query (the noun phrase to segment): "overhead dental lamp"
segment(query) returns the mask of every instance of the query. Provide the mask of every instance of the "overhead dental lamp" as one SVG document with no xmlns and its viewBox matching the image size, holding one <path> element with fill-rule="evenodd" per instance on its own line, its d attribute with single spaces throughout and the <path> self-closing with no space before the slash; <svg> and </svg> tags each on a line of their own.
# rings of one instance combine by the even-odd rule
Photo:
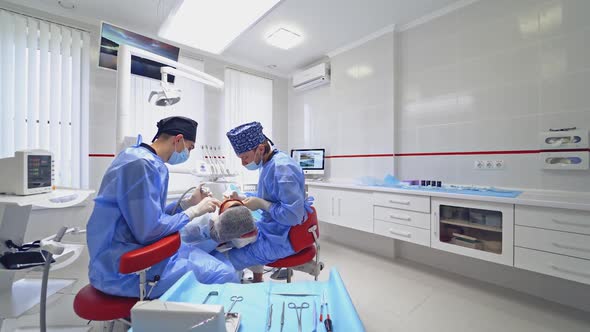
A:
<svg viewBox="0 0 590 332">
<path fill-rule="evenodd" d="M 131 63 L 132 55 L 161 63 L 167 66 L 161 68 L 161 72 L 162 76 L 161 81 L 162 91 L 152 91 L 148 99 L 149 102 L 155 95 L 155 104 L 159 106 L 169 106 L 175 104 L 181 100 L 181 90 L 173 87 L 167 80 L 168 75 L 179 76 L 211 86 L 218 89 L 222 89 L 224 85 L 223 81 L 201 71 L 178 62 L 126 44 L 121 44 L 118 49 L 117 64 L 117 97 L 116 104 L 117 114 L 116 137 L 116 151 L 119 152 L 129 145 L 125 143 L 135 139 L 133 131 L 130 108 Z"/>
</svg>

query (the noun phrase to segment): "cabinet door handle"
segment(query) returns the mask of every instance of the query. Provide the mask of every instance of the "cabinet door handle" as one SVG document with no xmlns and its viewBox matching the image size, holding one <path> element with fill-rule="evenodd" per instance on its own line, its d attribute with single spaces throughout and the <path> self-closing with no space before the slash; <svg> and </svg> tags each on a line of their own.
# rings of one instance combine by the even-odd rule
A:
<svg viewBox="0 0 590 332">
<path fill-rule="evenodd" d="M 436 212 L 434 212 L 434 234 L 438 239 L 439 222 L 438 213 Z"/>
<path fill-rule="evenodd" d="M 341 216 L 341 198 L 338 198 L 338 216 Z"/>
<path fill-rule="evenodd" d="M 552 221 L 558 224 L 569 225 L 583 227 L 590 227 L 590 223 L 582 223 L 567 221 L 560 220 L 553 218 L 552 217 Z"/>
<path fill-rule="evenodd" d="M 395 219 L 407 221 L 411 221 L 411 217 L 407 215 L 392 214 L 391 213 L 390 218 Z"/>
<path fill-rule="evenodd" d="M 408 200 L 397 200 L 391 199 L 390 198 L 389 203 L 396 204 L 409 205 L 410 203 L 410 201 Z"/>
<path fill-rule="evenodd" d="M 553 242 L 552 244 L 556 247 L 558 248 L 565 249 L 580 251 L 585 252 L 590 252 L 590 248 L 586 248 L 569 245 Z"/>
<path fill-rule="evenodd" d="M 331 207 L 332 209 L 331 215 L 334 216 L 334 198 L 332 197 L 331 199 L 332 203 Z"/>
<path fill-rule="evenodd" d="M 411 237 L 412 234 L 409 232 L 396 231 L 396 230 L 390 228 L 389 231 L 389 233 L 400 236 L 408 238 L 412 238 Z"/>
<path fill-rule="evenodd" d="M 549 263 L 551 264 L 549 264 L 554 270 L 570 274 L 581 276 L 586 278 L 590 278 L 590 273 L 583 272 L 574 270 L 573 269 L 565 268 Z"/>
</svg>

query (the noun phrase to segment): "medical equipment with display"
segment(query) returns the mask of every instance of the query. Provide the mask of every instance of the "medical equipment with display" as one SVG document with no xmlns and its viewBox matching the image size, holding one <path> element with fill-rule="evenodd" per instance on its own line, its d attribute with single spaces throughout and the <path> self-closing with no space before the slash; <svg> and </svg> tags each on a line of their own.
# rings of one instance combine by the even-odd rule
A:
<svg viewBox="0 0 590 332">
<path fill-rule="evenodd" d="M 42 150 L 25 150 L 21 151 L 16 151 L 13 157 L 0 159 L 0 168 L 3 173 L 0 179 L 0 193 L 13 194 L 21 196 L 50 192 L 52 189 L 54 178 L 54 162 L 50 152 Z"/>
</svg>

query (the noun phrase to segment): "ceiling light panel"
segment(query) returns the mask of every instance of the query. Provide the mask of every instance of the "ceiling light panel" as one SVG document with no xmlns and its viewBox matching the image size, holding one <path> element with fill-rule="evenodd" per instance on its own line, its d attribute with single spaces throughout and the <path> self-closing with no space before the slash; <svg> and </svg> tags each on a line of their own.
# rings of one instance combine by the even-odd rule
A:
<svg viewBox="0 0 590 332">
<path fill-rule="evenodd" d="M 267 37 L 267 42 L 272 45 L 279 48 L 287 50 L 295 46 L 301 42 L 301 35 L 291 31 L 284 28 L 280 28 L 272 33 Z"/>
<path fill-rule="evenodd" d="M 282 0 L 184 0 L 173 9 L 158 32 L 158 36 L 165 39 L 216 54 L 220 54 L 242 33 L 253 25 Z"/>
</svg>

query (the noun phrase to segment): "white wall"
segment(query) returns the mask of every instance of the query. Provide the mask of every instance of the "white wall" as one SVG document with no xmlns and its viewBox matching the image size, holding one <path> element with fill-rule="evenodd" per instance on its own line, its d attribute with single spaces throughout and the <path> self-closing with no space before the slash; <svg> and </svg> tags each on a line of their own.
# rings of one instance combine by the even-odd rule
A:
<svg viewBox="0 0 590 332">
<path fill-rule="evenodd" d="M 405 153 L 501 150 L 539 150 L 538 133 L 553 128 L 574 127 L 590 129 L 590 108 L 587 97 L 590 80 L 590 22 L 587 18 L 590 8 L 590 2 L 586 0 L 543 1 L 539 0 L 496 0 L 492 1 L 480 1 L 434 20 L 399 33 L 399 80 L 400 106 L 396 114 L 396 153 Z M 446 182 L 555 190 L 588 191 L 590 180 L 589 171 L 545 171 L 540 168 L 539 154 L 526 154 L 499 155 L 401 157 L 397 159 L 397 174 L 404 179 L 439 179 Z M 507 169 L 500 171 L 479 171 L 473 169 L 474 160 L 505 159 Z"/>
<path fill-rule="evenodd" d="M 289 92 L 289 148 L 325 147 L 330 155 L 341 154 L 452 152 L 492 150 L 538 150 L 537 133 L 552 127 L 571 127 L 590 129 L 590 109 L 586 97 L 590 80 L 590 21 L 586 20 L 590 9 L 590 1 L 582 0 L 545 1 L 541 0 L 491 0 L 478 2 L 423 24 L 392 34 L 373 40 L 332 58 L 333 80 L 332 85 L 302 93 Z M 390 239 L 322 223 L 322 236 L 374 254 L 411 260 L 536 296 L 589 311 L 590 286 L 406 243 L 394 241 Z M 537 153 L 517 155 L 396 157 L 396 175 L 403 179 L 439 179 L 445 182 L 587 192 L 590 185 L 589 172 L 549 172 L 540 170 Z M 354 179 L 364 175 L 383 177 L 391 167 L 385 160 L 366 158 L 330 159 L 327 164 L 333 180 Z M 346 77 L 346 69 L 352 63 L 367 63 L 377 69 L 380 76 L 357 81 Z M 473 160 L 490 158 L 506 160 L 505 171 L 474 171 Z M 366 105 L 393 102 L 395 94 L 395 108 L 373 113 L 366 111 Z M 395 87 L 395 93 L 385 95 L 382 89 Z M 395 49 L 395 68 L 388 66 L 394 58 Z"/>
<path fill-rule="evenodd" d="M 302 92 L 297 92 L 289 88 L 289 114 L 288 118 L 289 138 L 289 149 L 298 148 L 326 148 L 326 155 L 391 154 L 393 150 L 393 56 L 394 48 L 393 31 L 351 50 L 337 55 L 330 59 L 332 80 L 330 85 Z M 348 180 L 363 176 L 377 176 L 382 178 L 387 173 L 393 173 L 393 157 L 380 157 L 378 158 L 346 158 L 328 159 L 326 163 L 328 178 Z"/>
</svg>

